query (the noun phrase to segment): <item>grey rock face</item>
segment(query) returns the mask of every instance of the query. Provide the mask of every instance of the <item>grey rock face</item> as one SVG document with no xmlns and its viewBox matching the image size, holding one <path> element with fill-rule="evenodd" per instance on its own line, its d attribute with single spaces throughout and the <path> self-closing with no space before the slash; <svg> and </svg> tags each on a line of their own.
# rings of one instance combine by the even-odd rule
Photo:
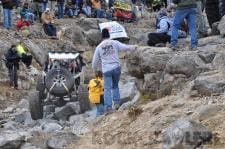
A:
<svg viewBox="0 0 225 149">
<path fill-rule="evenodd" d="M 100 30 L 95 29 L 91 29 L 85 32 L 85 33 L 87 40 L 89 44 L 89 45 L 93 46 L 97 46 L 101 41 L 102 40 L 101 35 L 101 34 Z"/>
<path fill-rule="evenodd" d="M 163 134 L 163 149 L 188 149 L 200 147 L 203 144 L 210 141 L 212 137 L 212 133 L 204 126 L 201 124 L 197 123 L 193 121 L 187 120 L 178 120 L 171 124 L 172 125 L 168 128 L 166 130 Z"/>
<path fill-rule="evenodd" d="M 222 72 L 211 72 L 211 74 L 209 73 L 204 75 L 204 74 L 199 76 L 195 79 L 193 89 L 199 91 L 197 92 L 201 95 L 207 95 L 218 94 L 223 93 L 225 88 L 225 84 L 224 73 Z"/>
<path fill-rule="evenodd" d="M 225 108 L 221 105 L 202 105 L 204 106 L 200 106 L 197 110 L 196 108 L 196 113 L 198 117 L 199 120 L 201 121 L 206 119 L 215 115 L 220 111 L 223 111 L 224 109 Z"/>
<path fill-rule="evenodd" d="M 47 144 L 48 148 L 53 149 L 61 149 L 65 147 L 67 145 L 73 142 L 74 140 L 75 142 L 78 138 L 77 136 L 71 133 L 63 133 L 59 132 L 59 133 L 54 134 L 51 138 L 47 140 Z"/>
<path fill-rule="evenodd" d="M 18 148 L 23 144 L 25 140 L 25 136 L 16 131 L 4 131 L 0 133 L 0 148 L 3 149 L 11 149 Z"/>
<path fill-rule="evenodd" d="M 71 103 L 67 103 L 64 107 L 57 109 L 56 108 L 56 112 L 54 114 L 57 119 L 62 120 L 66 120 L 70 117 L 69 116 L 80 113 L 80 107 L 78 102 L 73 102 L 75 103 L 69 102 Z"/>
<path fill-rule="evenodd" d="M 224 36 L 225 34 L 225 28 L 224 30 L 225 22 L 225 17 L 222 17 L 221 21 L 219 22 L 218 29 L 221 35 Z"/>
</svg>

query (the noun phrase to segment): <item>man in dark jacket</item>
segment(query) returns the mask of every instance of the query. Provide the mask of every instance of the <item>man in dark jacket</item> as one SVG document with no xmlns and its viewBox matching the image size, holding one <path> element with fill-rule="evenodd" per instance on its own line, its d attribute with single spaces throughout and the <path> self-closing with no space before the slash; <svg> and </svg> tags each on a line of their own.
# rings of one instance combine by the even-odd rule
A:
<svg viewBox="0 0 225 149">
<path fill-rule="evenodd" d="M 12 45 L 5 55 L 6 61 L 6 66 L 8 69 L 10 81 L 10 86 L 16 88 L 14 89 L 18 89 L 18 78 L 17 71 L 19 68 L 19 64 L 20 58 L 18 54 L 16 49 L 16 45 Z"/>
<path fill-rule="evenodd" d="M 11 29 L 12 27 L 12 12 L 13 6 L 16 4 L 12 1 L 14 0 L 2 0 L 3 13 L 4 17 L 4 27 L 7 29 Z"/>
<path fill-rule="evenodd" d="M 184 19 L 186 19 L 188 24 L 190 35 L 191 33 L 191 50 L 196 50 L 197 48 L 198 41 L 197 38 L 196 18 L 197 9 L 196 0 L 173 0 L 174 3 L 177 4 L 177 7 L 175 15 L 174 22 L 172 30 L 171 45 L 171 47 L 175 50 L 177 50 L 178 34 L 178 30 L 180 27 L 180 26 Z"/>
</svg>

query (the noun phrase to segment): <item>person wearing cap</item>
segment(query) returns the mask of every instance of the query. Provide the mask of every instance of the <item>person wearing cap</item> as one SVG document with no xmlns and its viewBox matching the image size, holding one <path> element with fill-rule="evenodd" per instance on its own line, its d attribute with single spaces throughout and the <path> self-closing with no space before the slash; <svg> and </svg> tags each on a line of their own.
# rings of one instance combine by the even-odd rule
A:
<svg viewBox="0 0 225 149">
<path fill-rule="evenodd" d="M 113 100 L 115 110 L 116 109 L 118 109 L 120 105 L 120 96 L 119 89 L 118 85 L 121 73 L 121 66 L 118 54 L 121 51 L 134 50 L 138 47 L 135 45 L 127 45 L 120 42 L 119 41 L 110 39 L 110 35 L 108 29 L 106 29 L 106 28 L 102 30 L 102 40 L 103 40 L 96 48 L 93 56 L 92 63 L 92 67 L 95 72 L 99 71 L 100 69 L 103 73 L 104 83 L 104 108 L 105 112 L 109 112 L 112 111 L 112 102 Z"/>
<path fill-rule="evenodd" d="M 51 13 L 49 8 L 46 8 L 46 11 L 43 12 L 41 18 L 45 32 L 48 36 L 56 36 L 56 28 L 54 24 L 53 25 L 54 21 L 53 16 Z"/>
</svg>

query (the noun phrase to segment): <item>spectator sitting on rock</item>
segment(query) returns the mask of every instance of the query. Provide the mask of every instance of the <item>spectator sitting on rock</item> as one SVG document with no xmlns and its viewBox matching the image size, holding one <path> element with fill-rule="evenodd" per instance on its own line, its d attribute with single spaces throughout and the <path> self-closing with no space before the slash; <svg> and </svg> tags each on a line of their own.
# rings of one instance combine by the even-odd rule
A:
<svg viewBox="0 0 225 149">
<path fill-rule="evenodd" d="M 31 10 L 29 8 L 28 3 L 24 3 L 24 4 L 20 12 L 21 17 L 27 19 L 25 20 L 29 21 L 33 23 L 34 21 L 34 17 L 35 17 Z"/>
<path fill-rule="evenodd" d="M 71 0 L 68 0 L 65 6 L 65 14 L 69 15 L 68 16 L 68 17 L 72 17 L 77 15 L 77 11 L 75 7 L 75 6 Z"/>
<path fill-rule="evenodd" d="M 30 34 L 30 28 L 29 28 L 31 24 L 30 22 L 25 20 L 20 16 L 16 23 L 16 33 L 19 34 L 17 33 L 22 33 L 23 38 L 24 37 L 28 37 Z"/>
<path fill-rule="evenodd" d="M 47 8 L 45 12 L 43 12 L 41 17 L 43 25 L 44 30 L 47 35 L 50 36 L 56 36 L 56 28 L 54 24 L 53 25 L 54 21 L 53 16 L 51 13 L 49 8 Z"/>
<path fill-rule="evenodd" d="M 91 17 L 91 5 L 90 5 L 85 1 L 83 5 L 83 6 L 82 10 L 87 17 Z"/>
<path fill-rule="evenodd" d="M 92 10 L 94 13 L 97 19 L 98 18 L 104 18 L 104 10 L 102 9 L 101 2 L 100 0 L 92 0 Z"/>
<path fill-rule="evenodd" d="M 23 18 L 21 17 L 19 17 L 16 23 L 16 28 L 18 32 L 20 30 L 24 28 L 22 27 L 26 27 L 24 26 L 28 27 L 32 24 L 31 23 Z"/>
<path fill-rule="evenodd" d="M 148 45 L 151 46 L 165 46 L 167 42 L 170 42 L 171 38 L 171 34 L 173 23 L 174 18 L 173 15 L 175 10 L 170 6 L 168 6 L 167 9 L 164 9 L 160 10 L 157 16 L 158 17 L 156 29 L 156 33 L 150 33 L 148 36 L 149 40 L 148 41 Z M 182 38 L 187 37 L 186 32 L 179 30 L 179 37 Z"/>
</svg>

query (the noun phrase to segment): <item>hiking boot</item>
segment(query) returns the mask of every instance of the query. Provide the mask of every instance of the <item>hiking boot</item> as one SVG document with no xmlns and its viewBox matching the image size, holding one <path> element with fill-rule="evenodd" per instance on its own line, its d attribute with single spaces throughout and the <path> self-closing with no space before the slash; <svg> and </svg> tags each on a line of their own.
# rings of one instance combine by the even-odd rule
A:
<svg viewBox="0 0 225 149">
<path fill-rule="evenodd" d="M 117 110 L 119 109 L 120 105 L 121 104 L 114 104 L 114 109 Z"/>
<path fill-rule="evenodd" d="M 107 109 L 104 115 L 105 116 L 112 114 L 114 111 L 112 109 L 108 109 L 108 111 Z"/>
<path fill-rule="evenodd" d="M 154 46 L 157 47 L 165 47 L 167 45 L 164 43 L 158 43 Z"/>
<path fill-rule="evenodd" d="M 169 43 L 168 48 L 170 48 L 174 51 L 179 51 L 179 47 L 171 44 L 170 45 Z"/>
<path fill-rule="evenodd" d="M 190 51 L 195 51 L 199 49 L 196 47 L 190 47 Z"/>
</svg>

